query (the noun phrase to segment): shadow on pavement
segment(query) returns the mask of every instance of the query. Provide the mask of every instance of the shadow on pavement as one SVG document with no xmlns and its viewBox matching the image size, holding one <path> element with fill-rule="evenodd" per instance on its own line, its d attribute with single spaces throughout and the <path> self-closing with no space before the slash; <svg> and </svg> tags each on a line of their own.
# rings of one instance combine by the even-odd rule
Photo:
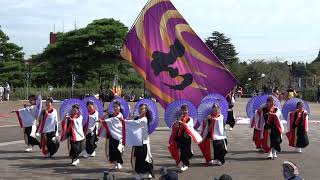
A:
<svg viewBox="0 0 320 180">
<path fill-rule="evenodd" d="M 259 154 L 263 154 L 263 152 L 260 152 L 256 150 L 248 150 L 244 151 L 228 151 L 228 154 L 234 155 L 243 154 L 248 154 L 252 153 Z"/>
<path fill-rule="evenodd" d="M 41 156 L 22 156 L 24 157 L 18 156 L 20 157 L 15 156 L 13 157 L 1 157 L 0 160 L 22 160 L 20 159 L 25 160 L 48 160 L 46 161 L 54 160 L 58 160 L 69 159 L 69 157 L 65 156 L 59 156 L 55 157 L 55 156 L 51 158 L 44 158 Z"/>
<path fill-rule="evenodd" d="M 3 154 L 17 154 L 15 153 L 22 154 L 27 154 L 28 152 L 23 151 L 25 150 L 15 150 L 11 151 L 5 150 L 0 150 L 0 153 Z"/>
<path fill-rule="evenodd" d="M 27 164 L 23 163 L 25 164 L 15 164 L 10 166 L 21 168 L 19 169 L 50 169 L 58 167 L 66 167 L 70 166 L 69 164 L 65 163 L 58 163 L 42 164 Z"/>
<path fill-rule="evenodd" d="M 281 154 L 301 154 L 295 151 L 282 151 L 278 153 Z"/>
<path fill-rule="evenodd" d="M 267 157 L 246 157 L 240 158 L 226 157 L 225 160 L 228 161 L 228 160 L 235 161 L 266 161 L 267 159 Z"/>
</svg>

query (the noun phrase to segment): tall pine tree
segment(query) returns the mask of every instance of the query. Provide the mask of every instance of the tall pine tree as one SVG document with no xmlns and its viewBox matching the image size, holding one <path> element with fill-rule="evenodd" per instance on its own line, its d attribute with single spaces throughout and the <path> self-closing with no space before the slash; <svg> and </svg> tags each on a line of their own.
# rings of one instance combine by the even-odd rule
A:
<svg viewBox="0 0 320 180">
<path fill-rule="evenodd" d="M 239 61 L 239 59 L 237 57 L 238 53 L 236 51 L 234 46 L 231 42 L 231 39 L 226 37 L 224 34 L 217 31 L 214 31 L 211 35 L 211 36 L 206 39 L 205 42 L 206 44 L 215 54 L 224 64 L 229 65 L 237 64 Z"/>
</svg>

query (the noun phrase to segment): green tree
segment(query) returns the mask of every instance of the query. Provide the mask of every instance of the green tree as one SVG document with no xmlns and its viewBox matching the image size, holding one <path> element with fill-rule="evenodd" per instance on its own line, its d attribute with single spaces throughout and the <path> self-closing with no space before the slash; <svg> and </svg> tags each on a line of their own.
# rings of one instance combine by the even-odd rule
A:
<svg viewBox="0 0 320 180">
<path fill-rule="evenodd" d="M 20 47 L 17 45 L 13 43 L 9 42 L 9 38 L 1 29 L 1 25 L 0 28 L 0 83 L 9 82 L 11 85 L 15 87 L 24 85 L 24 81 L 22 81 L 22 79 L 26 79 L 25 77 L 26 73 L 25 70 L 26 70 L 24 62 L 25 62 L 23 58 L 24 54 L 22 51 L 22 47 Z"/>
<path fill-rule="evenodd" d="M 217 31 L 214 31 L 211 35 L 211 36 L 204 40 L 206 44 L 214 53 L 224 64 L 229 65 L 234 65 L 238 63 L 239 61 L 238 56 L 237 58 L 238 53 L 236 51 L 234 46 L 231 42 L 231 39 L 226 37 L 224 34 Z"/>
<path fill-rule="evenodd" d="M 319 53 L 317 57 L 313 62 L 320 62 L 320 51 L 319 49 Z"/>
<path fill-rule="evenodd" d="M 303 63 L 297 62 L 299 63 L 294 62 L 293 64 L 292 62 L 291 73 L 293 74 L 290 74 L 294 77 L 306 77 L 310 76 L 310 72 L 309 72 L 305 63 Z"/>
<path fill-rule="evenodd" d="M 96 82 L 96 86 L 103 82 L 110 84 L 116 74 L 118 74 L 120 83 L 125 84 L 129 86 L 135 84 L 142 84 L 142 80 L 139 79 L 136 73 L 130 71 L 130 65 L 120 57 L 120 50 L 127 33 L 128 29 L 122 22 L 111 19 L 98 19 L 100 20 L 95 20 L 84 28 L 79 29 L 64 33 L 58 33 L 58 40 L 55 44 L 48 45 L 44 52 L 32 58 L 32 61 L 36 64 L 32 70 L 33 73 L 38 74 L 33 81 L 37 86 L 41 86 L 45 81 L 52 85 L 70 86 L 71 82 L 71 72 L 76 73 L 78 84 L 83 85 L 89 82 Z M 134 77 L 128 79 L 127 76 Z M 47 69 L 43 72 L 43 68 Z"/>
</svg>

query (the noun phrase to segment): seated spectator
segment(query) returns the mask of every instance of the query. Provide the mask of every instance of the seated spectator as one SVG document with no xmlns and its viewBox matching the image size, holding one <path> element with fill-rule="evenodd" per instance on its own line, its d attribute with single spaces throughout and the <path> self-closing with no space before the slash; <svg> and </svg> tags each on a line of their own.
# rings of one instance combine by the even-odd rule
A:
<svg viewBox="0 0 320 180">
<path fill-rule="evenodd" d="M 283 171 L 284 180 L 302 180 L 304 179 L 299 176 L 298 168 L 295 164 L 289 161 L 284 161 L 283 165 L 282 163 Z"/>
<path fill-rule="evenodd" d="M 215 180 L 232 180 L 232 177 L 230 175 L 224 174 L 218 178 L 213 179 Z"/>
<path fill-rule="evenodd" d="M 178 180 L 178 175 L 175 171 L 171 170 L 169 170 L 166 168 L 161 168 L 160 171 L 161 177 L 158 179 L 163 180 Z"/>
</svg>

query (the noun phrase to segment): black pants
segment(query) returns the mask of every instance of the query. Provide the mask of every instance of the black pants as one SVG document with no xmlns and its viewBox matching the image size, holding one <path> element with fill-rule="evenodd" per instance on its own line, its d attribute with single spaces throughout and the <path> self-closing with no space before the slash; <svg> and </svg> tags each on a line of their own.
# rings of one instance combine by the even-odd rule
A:
<svg viewBox="0 0 320 180">
<path fill-rule="evenodd" d="M 77 158 L 78 158 L 79 154 L 84 150 L 84 144 L 83 140 L 74 142 L 71 138 L 70 143 L 70 150 L 69 155 L 73 160 Z"/>
<path fill-rule="evenodd" d="M 274 126 L 272 126 L 271 129 L 271 133 L 270 137 L 271 145 L 272 148 L 279 152 L 281 152 L 281 145 L 282 141 L 281 134 L 280 135 L 276 127 Z"/>
<path fill-rule="evenodd" d="M 96 135 L 95 131 L 86 135 L 86 148 L 85 146 L 86 151 L 88 154 L 92 154 L 95 150 L 97 146 L 96 143 L 98 140 L 97 136 Z"/>
<path fill-rule="evenodd" d="M 147 155 L 148 149 L 147 150 L 147 145 L 144 144 L 143 146 L 137 146 L 133 147 L 134 149 L 134 157 L 136 157 L 135 166 L 135 171 L 140 174 L 150 173 L 153 177 L 154 176 L 153 171 L 153 164 L 145 161 Z"/>
<path fill-rule="evenodd" d="M 181 137 L 176 140 L 178 145 L 178 147 L 180 150 L 180 159 L 183 164 L 187 166 L 189 166 L 190 162 L 189 163 L 189 159 L 191 159 L 193 155 L 191 149 L 191 139 L 188 135 L 188 137 L 181 136 L 183 137 Z"/>
<path fill-rule="evenodd" d="M 52 156 L 58 151 L 59 145 L 60 145 L 58 141 L 53 141 L 52 138 L 57 136 L 54 135 L 57 133 L 53 132 L 49 132 L 51 133 L 45 133 L 46 137 L 46 143 L 48 151 L 50 154 L 50 156 Z"/>
<path fill-rule="evenodd" d="M 109 143 L 109 161 L 113 162 L 116 161 L 118 163 L 123 164 L 122 154 L 121 153 L 118 149 L 119 141 L 111 137 L 110 136 Z"/>
<path fill-rule="evenodd" d="M 32 130 L 32 126 L 30 127 L 26 127 L 24 128 L 24 132 L 27 137 L 27 142 L 28 140 L 27 144 L 28 146 L 32 145 L 30 146 L 38 145 L 41 149 L 41 145 L 40 142 L 36 139 L 30 136 Z"/>
<path fill-rule="evenodd" d="M 225 159 L 224 158 L 227 152 L 227 151 L 226 147 L 227 143 L 225 140 L 214 140 L 213 142 L 214 156 L 214 160 L 218 160 L 223 164 L 225 163 Z"/>
<path fill-rule="evenodd" d="M 229 124 L 231 128 L 233 128 L 235 124 L 235 120 L 233 112 L 233 110 L 229 111 L 228 110 L 228 115 L 227 119 L 226 124 Z"/>
</svg>

